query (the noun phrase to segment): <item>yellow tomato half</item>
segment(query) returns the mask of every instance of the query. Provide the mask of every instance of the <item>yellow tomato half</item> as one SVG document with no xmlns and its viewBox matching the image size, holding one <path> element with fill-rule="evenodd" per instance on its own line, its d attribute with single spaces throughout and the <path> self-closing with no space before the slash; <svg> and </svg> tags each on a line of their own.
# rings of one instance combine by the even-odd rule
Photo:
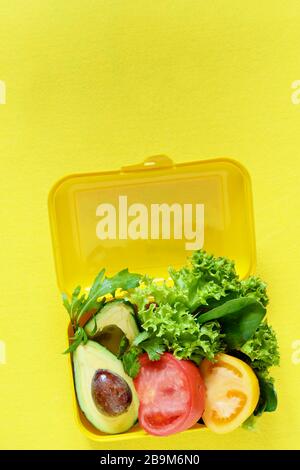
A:
<svg viewBox="0 0 300 470">
<path fill-rule="evenodd" d="M 244 362 L 232 356 L 225 354 L 220 354 L 216 357 L 217 361 L 213 363 L 207 360 L 202 361 L 200 367 L 202 376 L 205 382 L 206 388 L 206 400 L 204 413 L 202 417 L 205 424 L 208 428 L 217 433 L 227 433 L 239 427 L 253 412 L 257 404 L 259 397 L 259 385 L 258 380 L 252 369 Z"/>
</svg>

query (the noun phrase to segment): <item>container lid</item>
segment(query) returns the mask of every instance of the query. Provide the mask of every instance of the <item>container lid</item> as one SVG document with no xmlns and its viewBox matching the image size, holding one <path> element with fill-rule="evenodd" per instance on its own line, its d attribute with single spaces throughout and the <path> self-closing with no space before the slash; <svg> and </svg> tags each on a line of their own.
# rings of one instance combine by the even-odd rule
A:
<svg viewBox="0 0 300 470">
<path fill-rule="evenodd" d="M 49 212 L 58 283 L 60 290 L 70 293 L 77 284 L 87 288 L 97 273 L 105 266 L 108 276 L 126 267 L 133 272 L 146 273 L 155 277 L 167 277 L 167 266 L 181 267 L 195 249 L 202 248 L 216 255 L 226 256 L 235 261 L 238 272 L 242 278 L 253 272 L 255 264 L 255 246 L 251 186 L 249 176 L 245 168 L 234 160 L 223 158 L 186 163 L 174 164 L 170 158 L 161 155 L 147 158 L 142 164 L 124 167 L 117 171 L 101 172 L 66 176 L 55 184 L 49 195 Z"/>
</svg>

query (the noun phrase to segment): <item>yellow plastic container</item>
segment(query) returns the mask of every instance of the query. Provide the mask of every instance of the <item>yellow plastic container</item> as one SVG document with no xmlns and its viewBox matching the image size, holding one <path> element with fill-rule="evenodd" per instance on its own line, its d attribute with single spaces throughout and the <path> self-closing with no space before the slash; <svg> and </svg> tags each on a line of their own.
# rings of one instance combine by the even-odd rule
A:
<svg viewBox="0 0 300 470">
<path fill-rule="evenodd" d="M 49 194 L 49 211 L 57 278 L 59 289 L 70 294 L 76 285 L 80 284 L 83 289 L 88 288 L 97 273 L 105 266 L 108 276 L 124 268 L 134 272 L 146 273 L 156 277 L 166 277 L 168 266 L 181 267 L 194 248 L 202 247 L 215 255 L 226 256 L 235 261 L 238 273 L 243 278 L 254 272 L 255 264 L 255 243 L 251 184 L 249 174 L 243 166 L 232 159 L 222 158 L 177 164 L 163 154 L 146 159 L 142 164 L 124 167 L 118 171 L 101 172 L 66 176 L 56 183 Z M 109 435 L 97 431 L 86 419 L 78 407 L 72 379 L 73 397 L 79 426 L 88 437 L 97 441 L 112 441 L 138 438 L 146 433 L 137 426 L 125 434 Z M 185 433 L 199 432 L 198 425 Z M 157 212 L 158 206 L 163 214 Z"/>
</svg>

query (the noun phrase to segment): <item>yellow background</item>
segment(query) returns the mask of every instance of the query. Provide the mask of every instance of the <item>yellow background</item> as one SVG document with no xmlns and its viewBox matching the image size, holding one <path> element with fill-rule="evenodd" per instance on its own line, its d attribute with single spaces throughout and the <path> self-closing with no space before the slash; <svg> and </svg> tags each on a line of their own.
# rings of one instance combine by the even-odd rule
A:
<svg viewBox="0 0 300 470">
<path fill-rule="evenodd" d="M 282 367 L 274 372 L 279 392 L 279 412 L 264 415 L 256 432 L 237 431 L 225 436 L 217 436 L 205 431 L 193 438 L 181 436 L 165 439 L 147 437 L 140 441 L 114 444 L 110 447 L 226 449 L 249 448 L 299 448 L 300 424 L 299 386 L 300 366 L 291 363 L 292 341 L 300 338 L 300 297 L 299 278 L 300 200 L 299 177 L 300 105 L 291 104 L 292 82 L 300 78 L 300 1 L 270 1 L 138 0 L 134 1 L 0 0 L 0 79 L 6 82 L 8 103 L 0 105 L 1 279 L 0 306 L 1 310 L 0 339 L 6 343 L 7 363 L 0 366 L 0 448 L 47 448 L 100 449 L 102 445 L 89 442 L 75 426 L 68 376 L 68 359 L 60 354 L 65 347 L 67 317 L 61 305 L 55 277 L 46 203 L 50 185 L 63 175 L 72 172 L 118 169 L 121 165 L 138 163 L 147 156 L 164 152 L 177 162 L 219 156 L 230 156 L 241 161 L 251 172 L 254 194 L 258 261 L 257 272 L 268 282 L 271 301 L 269 316 L 280 337 Z"/>
</svg>

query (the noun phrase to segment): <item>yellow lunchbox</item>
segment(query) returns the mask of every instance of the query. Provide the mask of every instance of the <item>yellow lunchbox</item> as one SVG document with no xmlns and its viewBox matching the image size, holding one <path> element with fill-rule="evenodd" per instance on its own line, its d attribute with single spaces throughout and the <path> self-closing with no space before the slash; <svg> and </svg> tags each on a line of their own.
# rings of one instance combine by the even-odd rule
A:
<svg viewBox="0 0 300 470">
<path fill-rule="evenodd" d="M 175 164 L 167 156 L 159 155 L 147 159 L 139 165 L 127 166 L 115 171 L 68 175 L 54 185 L 49 194 L 49 213 L 58 285 L 60 290 L 69 294 L 78 283 L 87 290 L 96 275 L 104 266 L 109 276 L 126 267 L 133 272 L 146 273 L 155 277 L 168 277 L 167 266 L 178 268 L 183 265 L 192 251 L 201 248 L 216 255 L 225 256 L 235 261 L 237 270 L 242 279 L 255 271 L 255 243 L 251 184 L 249 174 L 241 164 L 229 158 L 222 158 Z M 90 439 L 106 442 L 128 439 L 134 439 L 146 434 L 137 425 L 125 434 L 111 435 L 101 433 L 89 423 L 77 405 L 76 395 L 72 379 L 73 399 L 80 428 Z M 198 433 L 201 427 L 197 425 L 184 433 Z M 72 362 L 70 369 L 72 375 Z"/>
</svg>

